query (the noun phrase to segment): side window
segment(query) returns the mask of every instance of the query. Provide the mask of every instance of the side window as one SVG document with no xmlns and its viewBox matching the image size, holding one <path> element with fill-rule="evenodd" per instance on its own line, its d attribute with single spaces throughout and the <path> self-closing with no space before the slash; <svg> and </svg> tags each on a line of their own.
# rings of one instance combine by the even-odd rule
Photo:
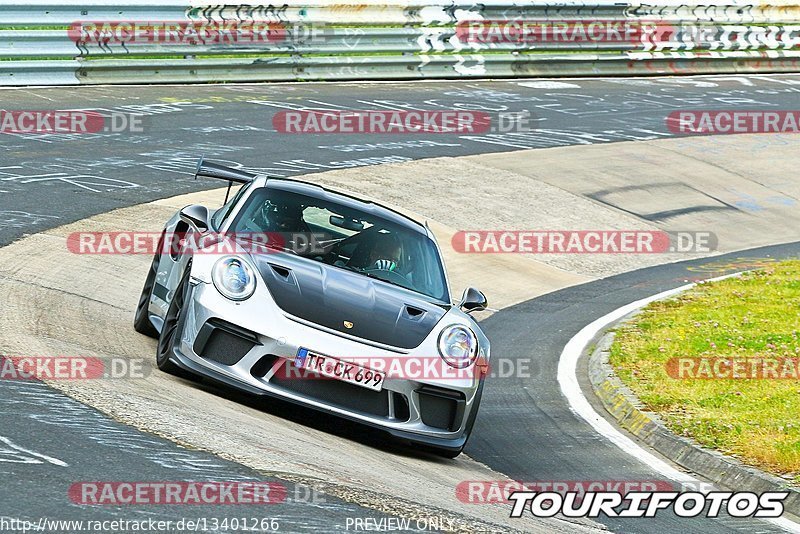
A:
<svg viewBox="0 0 800 534">
<path fill-rule="evenodd" d="M 252 182 L 242 185 L 239 189 L 229 201 L 217 210 L 215 211 L 211 221 L 214 229 L 218 230 L 230 213 L 235 205 L 237 204 L 251 184 Z"/>
</svg>

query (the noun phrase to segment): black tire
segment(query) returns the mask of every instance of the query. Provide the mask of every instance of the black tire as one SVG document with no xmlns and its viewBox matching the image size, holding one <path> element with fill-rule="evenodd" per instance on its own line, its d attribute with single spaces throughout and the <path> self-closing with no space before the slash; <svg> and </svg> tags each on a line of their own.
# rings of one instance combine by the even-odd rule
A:
<svg viewBox="0 0 800 534">
<path fill-rule="evenodd" d="M 486 378 L 485 376 L 480 382 L 476 395 L 473 408 L 471 412 L 465 428 L 465 432 L 466 438 L 463 445 L 459 448 L 454 450 L 437 448 L 433 451 L 438 455 L 445 458 L 454 459 L 462 453 L 471 435 L 477 415 L 479 410 L 482 397 L 483 388 Z"/>
<path fill-rule="evenodd" d="M 152 338 L 159 338 L 159 333 L 153 325 L 149 318 L 148 308 L 155 282 L 158 267 L 160 260 L 160 252 L 162 249 L 165 234 L 162 233 L 142 290 L 136 309 L 133 325 L 135 330 L 140 333 Z"/>
<path fill-rule="evenodd" d="M 162 371 L 179 377 L 188 377 L 189 373 L 178 366 L 170 360 L 174 350 L 176 340 L 181 330 L 184 316 L 184 307 L 189 290 L 189 276 L 191 264 L 186 267 L 184 274 L 175 291 L 173 298 L 167 311 L 158 341 L 156 360 L 157 367 Z"/>
</svg>

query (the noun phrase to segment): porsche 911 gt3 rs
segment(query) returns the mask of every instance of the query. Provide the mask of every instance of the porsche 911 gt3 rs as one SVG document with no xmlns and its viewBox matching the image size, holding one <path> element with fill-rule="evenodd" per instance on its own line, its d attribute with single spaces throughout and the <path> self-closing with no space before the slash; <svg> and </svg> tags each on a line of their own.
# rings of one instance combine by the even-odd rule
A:
<svg viewBox="0 0 800 534">
<path fill-rule="evenodd" d="M 384 430 L 394 436 L 452 457 L 461 453 L 470 435 L 479 406 L 490 353 L 490 343 L 470 313 L 487 308 L 486 297 L 474 288 L 467 289 L 458 305 L 453 304 L 439 246 L 428 226 L 381 205 L 301 181 L 261 176 L 200 160 L 196 176 L 220 178 L 242 186 L 221 208 L 211 211 L 199 204 L 185 207 L 167 222 L 144 285 L 134 319 L 135 330 L 158 339 L 156 365 L 167 373 L 200 375 L 253 394 L 271 395 Z"/>
</svg>

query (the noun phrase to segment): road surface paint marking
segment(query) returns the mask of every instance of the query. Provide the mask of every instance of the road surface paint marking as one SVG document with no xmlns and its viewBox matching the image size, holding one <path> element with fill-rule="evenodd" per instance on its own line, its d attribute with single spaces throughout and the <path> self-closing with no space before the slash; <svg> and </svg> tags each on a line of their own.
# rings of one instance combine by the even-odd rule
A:
<svg viewBox="0 0 800 534">
<path fill-rule="evenodd" d="M 68 467 L 68 464 L 58 459 L 35 452 L 24 448 L 14 443 L 8 438 L 0 435 L 0 442 L 2 442 L 12 449 L 40 459 L 57 466 Z M 0 462 L 29 463 L 43 463 L 35 459 L 33 462 L 15 462 L 12 460 L 0 458 Z"/>
<path fill-rule="evenodd" d="M 547 89 L 577 88 L 580 88 L 580 86 L 576 84 L 563 82 L 551 81 L 533 81 L 531 82 L 518 82 L 517 85 L 528 88 Z"/>
<path fill-rule="evenodd" d="M 585 348 L 589 345 L 596 335 L 608 326 L 635 311 L 653 302 L 674 296 L 692 288 L 698 284 L 690 283 L 631 303 L 615 310 L 597 319 L 582 329 L 565 345 L 559 360 L 557 376 L 561 391 L 569 403 L 570 409 L 602 435 L 625 452 L 668 479 L 699 488 L 709 485 L 679 470 L 641 447 L 630 438 L 615 428 L 610 422 L 595 411 L 584 395 L 577 378 L 577 363 Z M 800 533 L 800 525 L 784 518 L 765 520 L 789 532 Z M 739 275 L 742 273 L 735 273 L 710 279 L 705 282 L 712 282 Z"/>
</svg>

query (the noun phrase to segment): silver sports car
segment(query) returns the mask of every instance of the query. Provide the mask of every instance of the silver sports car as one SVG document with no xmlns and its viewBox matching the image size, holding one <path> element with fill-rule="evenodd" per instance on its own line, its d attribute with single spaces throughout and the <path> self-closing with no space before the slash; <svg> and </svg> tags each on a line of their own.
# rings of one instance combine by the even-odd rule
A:
<svg viewBox="0 0 800 534">
<path fill-rule="evenodd" d="M 241 185 L 233 197 L 213 212 L 198 204 L 185 207 L 166 223 L 137 307 L 134 322 L 135 330 L 158 339 L 157 366 L 166 373 L 200 375 L 253 394 L 270 395 L 384 430 L 394 436 L 452 458 L 461 453 L 470 435 L 479 406 L 490 355 L 490 343 L 469 312 L 486 309 L 486 297 L 474 288 L 467 289 L 458 305 L 453 305 L 440 250 L 429 227 L 383 206 L 300 181 L 261 176 L 200 160 L 196 176 L 219 178 Z"/>
</svg>

